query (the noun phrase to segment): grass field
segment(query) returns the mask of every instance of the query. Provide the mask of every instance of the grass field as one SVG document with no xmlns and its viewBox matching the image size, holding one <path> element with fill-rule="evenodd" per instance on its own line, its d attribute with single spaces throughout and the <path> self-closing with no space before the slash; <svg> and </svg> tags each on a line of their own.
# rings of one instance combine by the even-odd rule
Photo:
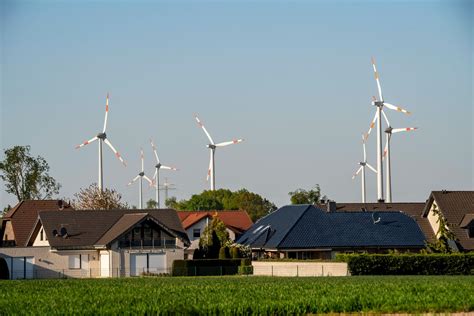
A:
<svg viewBox="0 0 474 316">
<path fill-rule="evenodd" d="M 474 311 L 474 276 L 393 276 L 296 278 L 244 277 L 232 276 L 230 277 L 174 277 L 126 279 L 52 280 L 0 281 L 0 314 L 16 314 L 20 313 L 47 314 L 109 314 L 126 313 L 171 314 L 175 313 L 190 314 L 202 313 L 209 314 L 298 314 L 332 312 L 410 312 L 414 313 L 427 312 L 461 312 Z"/>
</svg>

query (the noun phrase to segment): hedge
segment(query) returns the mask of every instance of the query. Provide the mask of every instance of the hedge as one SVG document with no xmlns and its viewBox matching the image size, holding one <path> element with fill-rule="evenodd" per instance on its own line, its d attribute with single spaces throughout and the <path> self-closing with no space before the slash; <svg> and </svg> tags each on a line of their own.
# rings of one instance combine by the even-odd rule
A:
<svg viewBox="0 0 474 316">
<path fill-rule="evenodd" d="M 385 255 L 379 254 L 360 254 L 338 255 L 336 259 L 347 262 L 349 271 L 353 275 L 474 275 L 474 253 L 469 253 L 465 254 L 389 254 Z"/>
<path fill-rule="evenodd" d="M 194 276 L 217 275 L 233 275 L 239 273 L 239 266 L 247 266 L 251 265 L 250 259 L 197 259 L 195 260 L 176 260 L 173 262 L 172 271 L 172 276 Z"/>
</svg>

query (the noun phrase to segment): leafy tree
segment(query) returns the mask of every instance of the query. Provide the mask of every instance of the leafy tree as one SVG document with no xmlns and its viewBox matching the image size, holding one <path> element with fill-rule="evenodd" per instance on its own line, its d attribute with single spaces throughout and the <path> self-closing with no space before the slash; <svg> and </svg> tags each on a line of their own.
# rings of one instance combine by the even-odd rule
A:
<svg viewBox="0 0 474 316">
<path fill-rule="evenodd" d="M 18 201 L 27 200 L 33 200 L 48 199 L 59 193 L 60 185 L 54 178 L 49 175 L 49 166 L 45 159 L 40 156 L 34 157 L 30 155 L 30 146 L 15 146 L 4 151 L 5 159 L 0 162 L 0 169 L 1 173 L 0 177 L 5 183 L 7 193 L 13 194 L 17 197 Z"/>
<path fill-rule="evenodd" d="M 165 205 L 166 207 L 174 209 L 178 209 L 178 202 L 176 198 L 177 197 L 171 197 L 167 199 L 166 198 Z"/>
<path fill-rule="evenodd" d="M 151 199 L 149 199 L 146 203 L 146 208 L 149 209 L 154 209 L 158 208 L 158 204 L 155 200 Z"/>
<path fill-rule="evenodd" d="M 6 207 L 5 206 L 1 212 L 0 210 L 0 217 L 3 217 L 5 213 L 6 214 L 9 210 L 10 211 L 12 207 L 10 207 L 12 206 L 8 204 Z"/>
<path fill-rule="evenodd" d="M 205 228 L 200 238 L 199 245 L 199 253 L 202 257 L 210 259 L 213 258 L 218 258 L 221 247 L 222 247 L 229 243 L 230 239 L 228 232 L 224 223 L 215 215 L 213 218 Z"/>
<path fill-rule="evenodd" d="M 75 199 L 73 199 L 72 204 L 73 207 L 78 210 L 84 209 L 89 210 L 99 210 L 122 209 L 128 209 L 129 207 L 127 203 L 121 201 L 122 195 L 113 189 L 105 189 L 102 193 L 95 182 L 87 188 L 81 188 L 79 193 L 74 194 Z"/>
<path fill-rule="evenodd" d="M 204 191 L 200 194 L 193 195 L 190 200 L 182 200 L 177 203 L 175 199 L 170 207 L 180 210 L 245 210 L 249 215 L 253 221 L 272 212 L 276 209 L 276 206 L 268 200 L 255 193 L 249 192 L 248 190 L 244 189 L 234 192 L 227 189 L 220 189 L 213 191 Z"/>
<path fill-rule="evenodd" d="M 301 189 L 301 188 L 289 193 L 291 203 L 294 204 L 315 204 L 320 202 L 321 197 L 321 193 L 320 186 L 317 184 L 313 189 L 307 190 Z"/>
</svg>

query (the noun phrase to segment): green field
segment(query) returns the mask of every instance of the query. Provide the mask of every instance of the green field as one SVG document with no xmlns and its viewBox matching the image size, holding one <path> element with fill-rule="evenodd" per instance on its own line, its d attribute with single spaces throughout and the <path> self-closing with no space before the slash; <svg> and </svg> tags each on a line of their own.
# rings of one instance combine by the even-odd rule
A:
<svg viewBox="0 0 474 316">
<path fill-rule="evenodd" d="M 32 313 L 37 314 L 109 314 L 126 313 L 171 314 L 175 313 L 192 314 L 200 313 L 213 314 L 298 314 L 332 312 L 410 312 L 414 313 L 427 312 L 461 312 L 474 311 L 474 276 L 389 276 L 296 278 L 246 277 L 232 276 L 228 277 L 173 277 L 125 279 L 50 280 L 0 281 L 0 314 Z"/>
</svg>

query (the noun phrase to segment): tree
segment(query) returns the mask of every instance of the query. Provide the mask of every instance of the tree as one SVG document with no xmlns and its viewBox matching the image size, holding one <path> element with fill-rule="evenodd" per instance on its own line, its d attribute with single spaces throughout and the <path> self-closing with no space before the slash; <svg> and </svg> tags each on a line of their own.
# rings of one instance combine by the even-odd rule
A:
<svg viewBox="0 0 474 316">
<path fill-rule="evenodd" d="M 158 204 L 155 200 L 151 199 L 149 199 L 146 203 L 146 208 L 149 209 L 154 209 L 158 208 Z"/>
<path fill-rule="evenodd" d="M 40 156 L 34 157 L 30 155 L 30 146 L 15 146 L 4 151 L 5 159 L 0 162 L 0 169 L 1 173 L 0 177 L 5 183 L 7 193 L 15 194 L 19 202 L 23 200 L 35 200 L 48 199 L 59 193 L 60 185 L 54 178 L 49 175 L 49 166 L 45 159 Z"/>
<path fill-rule="evenodd" d="M 173 205 L 168 206 L 180 210 L 245 210 L 249 215 L 253 221 L 274 211 L 276 207 L 273 203 L 257 194 L 244 189 L 234 192 L 227 189 L 220 189 L 213 191 L 203 191 L 202 193 L 193 195 L 190 200 L 182 200 L 176 203 L 176 200 L 172 201 Z"/>
<path fill-rule="evenodd" d="M 220 249 L 230 241 L 229 234 L 224 223 L 215 215 L 212 220 L 208 224 L 201 235 L 199 242 L 199 247 L 200 251 L 204 258 L 218 258 Z"/>
<path fill-rule="evenodd" d="M 298 189 L 292 192 L 289 192 L 290 200 L 292 204 L 315 204 L 320 202 L 321 196 L 321 192 L 319 184 L 317 184 L 314 188 L 310 190 Z"/>
<path fill-rule="evenodd" d="M 74 194 L 75 199 L 73 199 L 72 204 L 73 207 L 78 210 L 84 209 L 91 210 L 99 210 L 122 209 L 128 209 L 129 207 L 127 203 L 121 201 L 122 197 L 120 193 L 113 189 L 105 189 L 102 193 L 95 182 L 87 188 L 81 188 L 79 193 Z"/>
<path fill-rule="evenodd" d="M 166 198 L 165 205 L 167 207 L 173 209 L 178 209 L 178 202 L 176 198 L 177 197 L 171 197 L 167 199 Z"/>
</svg>

